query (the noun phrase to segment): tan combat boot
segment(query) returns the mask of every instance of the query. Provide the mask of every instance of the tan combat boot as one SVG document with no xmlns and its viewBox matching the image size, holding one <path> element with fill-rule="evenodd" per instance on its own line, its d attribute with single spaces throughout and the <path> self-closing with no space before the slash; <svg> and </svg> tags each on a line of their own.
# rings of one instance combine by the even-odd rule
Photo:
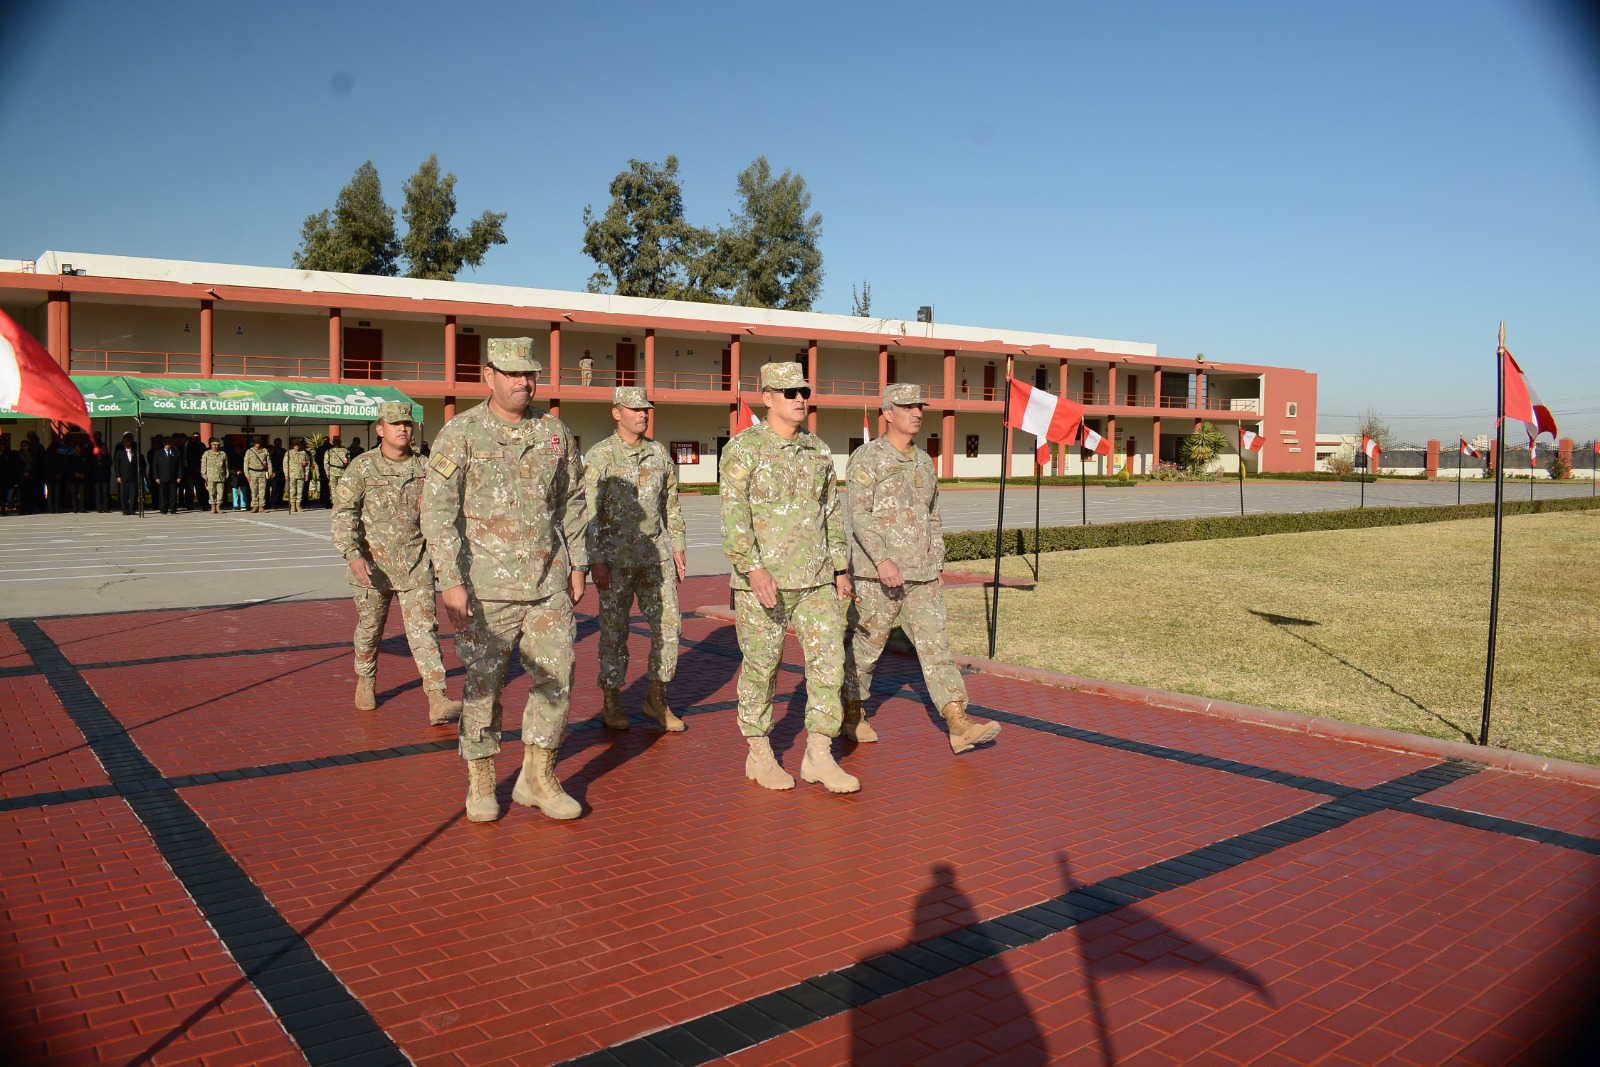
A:
<svg viewBox="0 0 1600 1067">
<path fill-rule="evenodd" d="M 356 710 L 369 711 L 375 710 L 377 706 L 375 695 L 375 677 L 369 676 L 358 676 L 354 702 Z"/>
<path fill-rule="evenodd" d="M 745 771 L 747 778 L 770 790 L 788 790 L 794 788 L 794 780 L 778 763 L 772 751 L 768 736 L 747 737 L 749 748 Z"/>
<path fill-rule="evenodd" d="M 537 806 L 549 818 L 560 820 L 576 819 L 581 813 L 581 806 L 565 792 L 553 772 L 557 752 L 533 745 L 525 745 L 523 768 L 516 781 L 512 795 L 513 801 L 526 806 Z"/>
<path fill-rule="evenodd" d="M 448 699 L 443 689 L 427 691 L 429 706 L 429 719 L 430 725 L 441 725 L 459 720 L 462 710 L 462 702 Z"/>
<path fill-rule="evenodd" d="M 603 688 L 602 721 L 606 728 L 612 730 L 625 731 L 629 729 L 630 723 L 620 704 L 620 691 L 615 688 Z"/>
<path fill-rule="evenodd" d="M 953 753 L 958 754 L 969 750 L 978 745 L 993 741 L 1000 731 L 1002 724 L 972 719 L 966 715 L 964 703 L 952 700 L 941 709 L 941 715 L 946 720 L 949 731 L 949 741 Z"/>
<path fill-rule="evenodd" d="M 841 734 L 850 740 L 861 743 L 877 742 L 878 738 L 876 731 L 865 719 L 862 702 L 858 700 L 845 700 L 841 725 Z"/>
<path fill-rule="evenodd" d="M 649 683 L 649 692 L 642 709 L 644 714 L 668 732 L 682 732 L 687 728 L 682 720 L 673 712 L 667 702 L 664 691 L 665 682 L 653 679 Z"/>
<path fill-rule="evenodd" d="M 478 822 L 497 821 L 501 816 L 495 792 L 496 784 L 493 756 L 467 760 L 469 775 L 469 788 L 465 804 L 466 816 L 469 821 Z"/>
<path fill-rule="evenodd" d="M 832 737 L 813 731 L 808 733 L 807 745 L 801 768 L 801 776 L 805 781 L 815 783 L 819 782 L 833 793 L 851 793 L 859 791 L 860 783 L 858 779 L 844 771 L 835 761 L 831 751 Z"/>
</svg>

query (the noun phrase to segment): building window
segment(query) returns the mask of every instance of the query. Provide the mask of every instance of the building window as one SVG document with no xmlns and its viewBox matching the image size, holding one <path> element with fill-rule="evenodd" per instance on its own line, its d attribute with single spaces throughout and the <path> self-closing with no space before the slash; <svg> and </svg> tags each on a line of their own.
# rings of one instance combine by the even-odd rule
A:
<svg viewBox="0 0 1600 1067">
<path fill-rule="evenodd" d="M 979 444 L 980 436 L 976 434 L 970 434 L 966 436 L 965 452 L 966 458 L 973 459 L 977 458 L 979 453 Z"/>
<path fill-rule="evenodd" d="M 675 463 L 682 465 L 693 465 L 700 463 L 700 456 L 699 443 L 695 441 L 672 441 L 671 448 Z"/>
<path fill-rule="evenodd" d="M 1286 417 L 1292 418 L 1297 417 L 1297 402 L 1286 402 Z"/>
</svg>

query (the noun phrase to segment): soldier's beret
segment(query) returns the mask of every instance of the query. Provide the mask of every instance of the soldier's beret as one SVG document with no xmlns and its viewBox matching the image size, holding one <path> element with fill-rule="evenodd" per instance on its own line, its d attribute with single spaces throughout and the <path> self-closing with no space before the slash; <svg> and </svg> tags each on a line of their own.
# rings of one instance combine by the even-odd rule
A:
<svg viewBox="0 0 1600 1067">
<path fill-rule="evenodd" d="M 488 339 L 488 362 L 499 370 L 509 372 L 542 372 L 542 364 L 533 358 L 534 342 L 532 337 L 497 337 Z"/>
<path fill-rule="evenodd" d="M 763 390 L 778 390 L 801 387 L 809 388 L 810 384 L 805 378 L 801 365 L 791 361 L 766 363 L 760 369 L 760 385 Z"/>
</svg>

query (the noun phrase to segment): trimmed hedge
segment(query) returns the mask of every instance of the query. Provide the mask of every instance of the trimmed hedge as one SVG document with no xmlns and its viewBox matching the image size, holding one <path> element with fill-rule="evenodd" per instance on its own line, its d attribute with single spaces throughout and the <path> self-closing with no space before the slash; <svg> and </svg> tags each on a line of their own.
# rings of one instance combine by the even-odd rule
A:
<svg viewBox="0 0 1600 1067">
<path fill-rule="evenodd" d="M 1051 552 L 1330 530 L 1357 529 L 1493 517 L 1492 503 L 1464 505 L 1368 508 L 1303 513 L 1197 517 L 1192 519 L 1142 520 L 1098 525 L 1044 528 L 1039 531 L 1039 551 Z M 944 533 L 945 557 L 948 561 L 991 559 L 996 555 L 994 530 Z M 1568 497 L 1533 501 L 1505 501 L 1504 512 L 1509 515 L 1600 509 L 1600 501 L 1593 497 Z M 1001 548 L 1004 555 L 1024 555 L 1034 552 L 1034 532 L 1031 528 L 1002 530 Z"/>
</svg>

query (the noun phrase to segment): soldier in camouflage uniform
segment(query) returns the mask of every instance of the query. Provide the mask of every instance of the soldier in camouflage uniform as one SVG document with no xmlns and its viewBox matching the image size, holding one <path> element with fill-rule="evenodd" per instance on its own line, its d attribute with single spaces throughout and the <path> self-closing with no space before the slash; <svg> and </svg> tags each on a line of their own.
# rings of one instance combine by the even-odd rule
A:
<svg viewBox="0 0 1600 1067">
<path fill-rule="evenodd" d="M 592 516 L 588 529 L 588 558 L 600 601 L 599 680 L 603 696 L 602 720 L 607 729 L 626 730 L 629 724 L 619 699 L 629 660 L 628 642 L 630 611 L 635 595 L 652 632 L 648 669 L 649 691 L 642 712 L 672 733 L 686 728 L 667 703 L 664 688 L 675 674 L 682 623 L 676 587 L 686 574 L 686 537 L 678 498 L 675 466 L 664 445 L 644 436 L 652 406 L 641 387 L 618 387 L 614 393 L 613 417 L 618 431 L 595 446 L 585 455 L 586 492 Z"/>
<path fill-rule="evenodd" d="M 531 687 L 522 718 L 523 765 L 511 797 L 519 804 L 537 806 L 551 819 L 572 819 L 582 813 L 579 804 L 565 793 L 554 774 L 555 759 L 567 725 L 575 659 L 574 607 L 584 595 L 588 566 L 584 536 L 588 521 L 581 461 L 567 426 L 543 409 L 530 406 L 542 365 L 533 359 L 533 340 L 525 338 L 490 338 L 482 376 L 491 393 L 488 401 L 453 418 L 439 433 L 431 448 L 423 509 L 423 525 L 447 613 L 457 630 L 456 654 L 467 669 L 459 748 L 470 772 L 465 814 L 470 821 L 493 821 L 501 816 L 495 794 L 494 757 L 499 750 L 502 713 L 500 695 L 513 651 L 519 653 Z"/>
<path fill-rule="evenodd" d="M 243 463 L 251 499 L 250 509 L 252 513 L 260 513 L 266 510 L 267 484 L 272 472 L 271 454 L 265 446 L 266 437 L 262 436 L 245 452 Z"/>
<path fill-rule="evenodd" d="M 936 475 L 930 458 L 913 443 L 921 427 L 924 402 L 918 385 L 898 384 L 885 388 L 881 409 L 887 422 L 887 432 L 853 452 L 846 471 L 846 510 L 849 518 L 851 571 L 859 597 L 849 611 L 850 642 L 847 650 L 842 733 L 860 742 L 877 741 L 877 734 L 863 716 L 862 702 L 870 692 L 873 671 L 893 628 L 898 624 L 915 647 L 930 694 L 948 726 L 950 746 L 956 754 L 993 740 L 1001 728 L 998 723 L 970 719 L 965 712 L 968 701 L 965 685 L 953 661 L 946 633 L 946 615 L 940 580 L 944 559 Z"/>
<path fill-rule="evenodd" d="M 228 456 L 221 448 L 221 441 L 213 437 L 209 443 L 209 449 L 201 455 L 200 472 L 209 494 L 210 510 L 213 514 L 221 514 L 228 472 Z"/>
<path fill-rule="evenodd" d="M 285 456 L 283 462 L 287 488 L 287 497 L 291 513 L 303 511 L 303 504 L 306 481 L 309 477 L 312 464 L 310 455 L 304 450 L 303 439 L 296 438 L 292 441 L 290 450 Z"/>
<path fill-rule="evenodd" d="M 336 491 L 350 461 L 349 451 L 341 443 L 339 435 L 333 435 L 329 447 L 324 456 L 324 467 L 326 475 L 326 483 L 323 488 L 325 499 L 331 502 L 336 499 Z"/>
<path fill-rule="evenodd" d="M 793 625 L 804 655 L 807 696 L 805 723 L 808 733 L 801 778 L 840 793 L 858 791 L 860 782 L 837 765 L 830 749 L 841 723 L 840 688 L 844 665 L 842 600 L 853 598 L 845 537 L 831 452 L 818 437 L 799 429 L 806 416 L 811 389 L 798 363 L 785 362 L 764 364 L 759 376 L 768 419 L 735 436 L 720 458 L 723 548 L 731 563 L 738 639 L 743 659 L 737 684 L 739 728 L 749 744 L 745 775 L 767 789 L 793 789 L 794 781 L 776 761 L 769 742 L 775 682 L 782 658 L 786 627 Z"/>
<path fill-rule="evenodd" d="M 431 726 L 459 719 L 462 705 L 446 698 L 446 674 L 438 645 L 433 572 L 421 531 L 420 508 L 426 472 L 422 460 L 410 450 L 414 429 L 409 402 L 387 402 L 380 405 L 377 432 L 382 445 L 352 462 L 333 502 L 331 533 L 334 545 L 349 562 L 349 579 L 359 618 L 354 638 L 354 657 L 357 682 L 354 704 L 358 710 L 374 710 L 378 647 L 393 598 L 398 596 L 408 642 L 428 699 Z M 308 459 L 306 452 L 289 453 Z"/>
</svg>

